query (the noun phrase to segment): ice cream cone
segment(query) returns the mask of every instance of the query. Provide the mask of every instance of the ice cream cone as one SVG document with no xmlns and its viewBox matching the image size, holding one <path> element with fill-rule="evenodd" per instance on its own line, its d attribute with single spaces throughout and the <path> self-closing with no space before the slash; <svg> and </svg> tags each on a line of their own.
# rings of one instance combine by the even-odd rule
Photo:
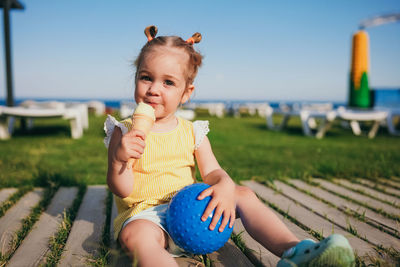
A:
<svg viewBox="0 0 400 267">
<path fill-rule="evenodd" d="M 149 133 L 153 126 L 155 119 L 154 113 L 154 109 L 150 106 L 144 103 L 139 103 L 138 107 L 137 108 L 132 116 L 133 129 L 143 131 L 146 135 Z M 130 158 L 127 163 L 127 168 L 130 169 L 132 168 L 136 160 L 137 159 L 131 158 Z"/>
<path fill-rule="evenodd" d="M 150 117 L 146 115 L 142 114 L 134 114 L 132 117 L 133 125 L 133 129 L 140 130 L 144 132 L 147 135 L 150 131 L 153 126 L 154 122 L 154 120 Z"/>
</svg>

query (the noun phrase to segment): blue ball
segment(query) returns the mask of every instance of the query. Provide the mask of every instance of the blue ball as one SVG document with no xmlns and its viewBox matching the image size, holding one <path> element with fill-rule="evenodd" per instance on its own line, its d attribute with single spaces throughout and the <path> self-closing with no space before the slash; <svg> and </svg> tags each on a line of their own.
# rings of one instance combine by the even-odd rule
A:
<svg viewBox="0 0 400 267">
<path fill-rule="evenodd" d="M 214 212 L 203 222 L 201 217 L 212 197 L 207 197 L 202 200 L 197 200 L 198 195 L 204 190 L 210 187 L 209 185 L 202 183 L 197 183 L 185 187 L 176 194 L 172 199 L 168 207 L 166 219 L 168 232 L 175 243 L 186 251 L 195 254 L 206 254 L 211 253 L 219 249 L 227 242 L 231 235 L 233 228 L 229 228 L 229 222 L 222 233 L 218 231 L 219 227 L 221 223 L 223 215 L 219 220 L 214 230 L 212 232 L 209 228 Z"/>
</svg>

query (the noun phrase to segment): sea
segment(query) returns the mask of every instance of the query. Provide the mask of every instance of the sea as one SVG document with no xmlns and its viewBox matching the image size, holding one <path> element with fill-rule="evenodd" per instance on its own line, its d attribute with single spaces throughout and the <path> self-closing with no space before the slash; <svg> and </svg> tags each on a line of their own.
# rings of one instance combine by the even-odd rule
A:
<svg viewBox="0 0 400 267">
<path fill-rule="evenodd" d="M 282 103 L 290 105 L 296 103 L 326 103 L 330 101 L 284 101 L 250 100 L 241 100 L 207 99 L 202 99 L 200 100 L 191 100 L 190 103 L 198 104 L 211 103 L 223 103 L 228 108 L 230 107 L 252 103 L 256 104 L 267 103 L 272 107 L 278 107 Z M 27 100 L 32 100 L 42 102 L 48 101 L 71 102 L 81 102 L 83 103 L 93 101 L 99 101 L 104 103 L 107 108 L 119 109 L 122 103 L 128 103 L 134 100 L 122 99 L 99 99 L 77 98 L 19 98 L 14 100 L 15 106 Z M 343 102 L 331 102 L 335 106 L 340 106 L 346 104 Z M 0 105 L 6 105 L 6 99 L 0 99 Z"/>
<path fill-rule="evenodd" d="M 190 102 L 195 104 L 212 103 L 224 103 L 226 108 L 228 108 L 249 103 L 267 103 L 273 108 L 277 107 L 282 103 L 290 105 L 296 103 L 325 103 L 329 102 L 332 103 L 334 108 L 341 106 L 345 106 L 348 102 L 332 101 L 303 101 L 305 100 L 298 101 L 294 100 L 290 101 L 280 101 L 272 100 L 274 101 L 262 100 L 239 100 L 217 99 L 195 99 Z M 132 102 L 132 99 L 117 99 L 75 98 L 18 98 L 14 100 L 16 106 L 17 105 L 26 100 L 44 101 L 77 102 L 81 102 L 98 101 L 105 103 L 107 108 L 116 109 L 120 108 L 121 103 Z M 374 106 L 381 107 L 400 107 L 400 89 L 373 89 L 371 94 L 373 99 Z M 4 98 L 0 98 L 0 105 L 6 105 L 6 101 Z"/>
</svg>

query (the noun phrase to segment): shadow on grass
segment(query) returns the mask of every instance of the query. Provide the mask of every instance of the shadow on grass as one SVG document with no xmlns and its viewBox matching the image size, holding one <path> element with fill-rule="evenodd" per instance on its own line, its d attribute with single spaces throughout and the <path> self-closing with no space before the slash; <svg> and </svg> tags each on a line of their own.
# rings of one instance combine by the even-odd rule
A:
<svg viewBox="0 0 400 267">
<path fill-rule="evenodd" d="M 70 186 L 82 186 L 83 184 L 84 183 L 77 181 L 76 177 L 72 177 L 56 171 L 50 171 L 42 169 L 39 169 L 38 174 L 33 180 L 33 184 L 34 186 L 43 187 L 49 187 Z"/>
<path fill-rule="evenodd" d="M 70 137 L 71 133 L 69 126 L 56 125 L 54 126 L 35 126 L 34 128 L 27 130 L 29 129 L 18 128 L 20 129 L 15 129 L 14 134 L 13 132 L 13 137 L 28 137 L 26 136 L 34 137 L 32 136 L 39 137 L 64 136 L 69 137 Z"/>
<path fill-rule="evenodd" d="M 251 124 L 252 127 L 263 131 L 268 131 L 272 133 L 283 133 L 292 136 L 304 136 L 304 134 L 301 127 L 292 126 L 288 126 L 281 130 L 272 130 L 267 127 L 267 125 L 263 124 Z"/>
<path fill-rule="evenodd" d="M 281 130 L 272 130 L 268 128 L 266 124 L 247 124 L 251 127 L 259 130 L 285 134 L 291 136 L 305 136 L 303 130 L 301 126 L 289 125 L 285 127 Z M 335 125 L 326 132 L 324 138 L 329 137 L 356 137 L 350 128 L 343 127 L 339 125 Z M 380 127 L 375 137 L 382 137 L 386 138 L 389 137 L 394 138 L 398 137 L 391 135 L 384 127 Z M 360 136 L 356 136 L 359 138 L 368 138 L 368 132 L 371 128 L 370 129 L 371 125 L 362 125 L 361 128 L 362 132 Z M 314 136 L 317 130 L 313 130 Z"/>
<path fill-rule="evenodd" d="M 37 174 L 32 177 L 27 177 L 21 178 L 17 180 L 15 179 L 11 181 L 3 180 L 5 181 L 0 181 L 0 188 L 15 187 L 19 188 L 27 186 L 40 187 L 44 187 L 57 188 L 60 186 L 84 186 L 86 181 L 79 181 L 77 178 L 70 175 L 67 175 L 59 171 L 51 171 L 45 170 L 43 166 L 42 169 L 37 170 Z"/>
</svg>

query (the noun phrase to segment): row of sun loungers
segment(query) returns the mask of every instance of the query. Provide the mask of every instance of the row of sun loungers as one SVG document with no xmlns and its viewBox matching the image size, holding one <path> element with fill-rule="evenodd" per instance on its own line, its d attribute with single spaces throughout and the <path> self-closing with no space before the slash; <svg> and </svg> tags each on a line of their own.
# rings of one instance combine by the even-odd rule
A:
<svg viewBox="0 0 400 267">
<path fill-rule="evenodd" d="M 195 119 L 195 110 L 200 109 L 207 110 L 210 115 L 222 118 L 226 114 L 230 114 L 237 117 L 244 113 L 251 115 L 258 115 L 266 118 L 267 127 L 272 130 L 282 130 L 287 126 L 290 119 L 294 117 L 300 118 L 303 132 L 306 136 L 314 136 L 317 138 L 323 138 L 332 125 L 335 120 L 339 120 L 349 126 L 355 135 L 361 135 L 362 131 L 359 125 L 369 121 L 367 133 L 369 138 L 374 138 L 378 131 L 379 127 L 383 125 L 387 127 L 389 133 L 393 135 L 400 136 L 400 130 L 396 129 L 395 122 L 399 120 L 400 116 L 400 108 L 351 109 L 344 107 L 334 108 L 333 103 L 320 103 L 316 104 L 304 103 L 296 103 L 292 105 L 280 104 L 279 107 L 274 108 L 267 103 L 252 103 L 236 104 L 227 105 L 221 102 L 214 103 L 191 103 L 177 112 L 177 115 L 190 120 Z M 6 139 L 11 137 L 14 127 L 14 123 L 16 119 L 24 119 L 28 128 L 32 128 L 34 119 L 39 118 L 60 118 L 70 121 L 71 137 L 75 139 L 81 137 L 85 129 L 89 127 L 88 111 L 90 110 L 97 115 L 102 115 L 105 111 L 105 103 L 98 101 L 84 102 L 70 102 L 48 101 L 44 102 L 30 101 L 26 101 L 15 107 L 10 107 L 0 106 L 0 139 Z M 120 114 L 122 118 L 130 117 L 136 105 L 131 102 L 122 102 L 120 106 Z M 279 115 L 280 119 L 279 123 L 275 123 L 277 119 L 274 115 Z"/>
<path fill-rule="evenodd" d="M 13 107 L 0 106 L 0 139 L 6 139 L 10 138 L 14 130 L 15 119 L 19 119 L 24 120 L 27 128 L 29 129 L 33 127 L 34 119 L 43 118 L 59 118 L 67 120 L 70 122 L 71 136 L 74 140 L 82 137 L 84 130 L 89 129 L 89 120 L 88 113 L 91 109 L 97 116 L 105 113 L 105 104 L 99 101 L 81 102 L 71 102 L 45 101 L 41 102 L 29 100 L 22 102 L 19 106 Z"/>
<path fill-rule="evenodd" d="M 209 115 L 216 116 L 221 118 L 226 114 L 230 114 L 236 117 L 240 117 L 244 113 L 251 115 L 258 115 L 266 118 L 267 127 L 272 130 L 282 130 L 288 125 L 288 121 L 294 117 L 300 118 L 303 132 L 306 136 L 313 136 L 317 138 L 323 138 L 327 132 L 331 127 L 335 120 L 340 120 L 343 125 L 347 125 L 352 131 L 357 136 L 362 134 L 362 128 L 359 124 L 365 124 L 370 129 L 367 129 L 367 135 L 370 139 L 375 137 L 380 126 L 386 126 L 389 133 L 396 136 L 400 136 L 400 130 L 396 129 L 395 123 L 400 117 L 400 108 L 387 108 L 357 109 L 341 106 L 336 109 L 332 103 L 297 103 L 289 105 L 282 103 L 276 109 L 267 103 L 250 103 L 238 104 L 234 103 L 229 105 L 221 102 L 213 103 L 191 103 L 185 106 L 187 109 L 194 110 L 200 109 L 207 110 Z M 280 115 L 281 119 L 278 124 L 274 123 L 274 115 Z"/>
<path fill-rule="evenodd" d="M 371 126 L 367 132 L 368 138 L 374 138 L 376 135 L 380 126 L 383 125 L 387 126 L 389 133 L 393 135 L 400 136 L 400 130 L 396 130 L 394 119 L 400 116 L 400 109 L 392 108 L 359 109 L 349 108 L 342 106 L 334 109 L 332 105 L 328 103 L 326 104 L 301 105 L 297 107 L 282 105 L 278 108 L 270 108 L 266 118 L 268 128 L 274 130 L 281 130 L 286 127 L 288 122 L 291 117 L 299 117 L 302 125 L 303 133 L 308 136 L 314 136 L 318 138 L 323 138 L 332 125 L 335 120 L 338 119 L 345 123 L 348 123 L 354 134 L 358 136 L 362 134 L 360 124 L 367 122 L 370 122 Z M 281 122 L 278 125 L 274 124 L 273 115 L 277 114 L 282 116 Z"/>
</svg>

